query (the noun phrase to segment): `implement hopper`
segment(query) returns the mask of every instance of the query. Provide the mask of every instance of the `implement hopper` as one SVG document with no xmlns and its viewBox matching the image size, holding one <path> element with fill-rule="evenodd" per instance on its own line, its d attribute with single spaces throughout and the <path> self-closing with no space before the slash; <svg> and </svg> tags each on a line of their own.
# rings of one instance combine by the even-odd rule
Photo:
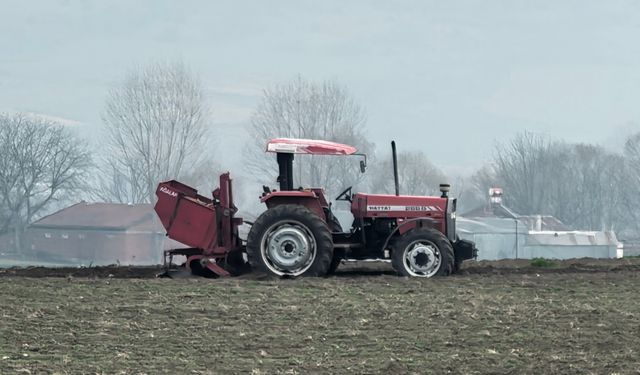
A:
<svg viewBox="0 0 640 375">
<path fill-rule="evenodd" d="M 238 236 L 238 226 L 242 224 L 242 219 L 233 217 L 238 210 L 233 204 L 231 191 L 231 180 L 228 172 L 220 175 L 220 187 L 212 191 L 212 198 L 208 198 L 198 194 L 197 190 L 174 180 L 159 183 L 156 193 L 158 199 L 154 208 L 169 237 L 192 248 L 189 249 L 174 249 L 165 253 L 165 264 L 168 255 L 171 259 L 174 255 L 183 255 L 187 257 L 187 267 L 210 270 L 217 275 L 229 274 L 218 266 L 228 263 L 229 253 L 242 251 L 242 243 Z"/>
</svg>

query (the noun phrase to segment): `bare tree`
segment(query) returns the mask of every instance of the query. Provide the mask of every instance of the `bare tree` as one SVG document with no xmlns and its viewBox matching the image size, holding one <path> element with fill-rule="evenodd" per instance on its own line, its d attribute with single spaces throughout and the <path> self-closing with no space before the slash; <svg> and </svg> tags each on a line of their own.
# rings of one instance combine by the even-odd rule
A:
<svg viewBox="0 0 640 375">
<path fill-rule="evenodd" d="M 487 195 L 489 187 L 479 190 L 476 184 L 473 176 L 457 175 L 450 179 L 451 185 L 451 189 L 450 196 L 457 198 L 457 211 L 463 214 L 484 205 L 487 200 Z"/>
<path fill-rule="evenodd" d="M 277 165 L 274 157 L 265 157 L 264 151 L 267 140 L 272 138 L 285 137 L 328 140 L 353 145 L 362 153 L 372 154 L 374 145 L 366 140 L 364 112 L 344 87 L 334 82 L 326 81 L 319 83 L 307 81 L 299 77 L 291 82 L 265 90 L 263 98 L 252 118 L 253 144 L 247 157 L 247 163 L 250 170 L 257 177 L 274 181 L 277 174 Z M 296 155 L 294 171 L 294 181 L 296 185 L 325 187 L 331 197 L 341 190 L 362 180 L 358 167 L 358 160 L 353 158 L 322 156 Z"/>
<path fill-rule="evenodd" d="M 621 155 L 613 154 L 598 146 L 586 144 L 574 144 L 567 147 L 568 152 L 562 155 L 562 159 L 554 161 L 556 165 L 561 167 L 555 179 L 548 184 L 552 187 L 548 205 L 548 210 L 563 221 L 577 228 L 583 229 L 600 230 L 618 229 L 625 225 L 622 219 L 622 188 L 625 184 L 622 180 L 622 170 L 624 163 Z"/>
<path fill-rule="evenodd" d="M 481 191 L 486 192 L 488 187 L 495 186 L 505 188 L 504 203 L 519 214 L 546 214 L 555 216 L 567 224 L 579 229 L 602 230 L 621 228 L 626 226 L 622 213 L 624 205 L 623 193 L 624 181 L 624 162 L 622 156 L 608 152 L 599 146 L 552 141 L 541 136 L 526 132 L 516 136 L 510 143 L 497 145 L 493 163 L 477 172 L 473 179 Z"/>
<path fill-rule="evenodd" d="M 624 159 L 623 170 L 624 180 L 621 185 L 623 190 L 623 194 L 625 213 L 625 217 L 631 225 L 633 233 L 630 234 L 635 240 L 640 239 L 640 195 L 638 192 L 640 185 L 640 133 L 636 133 L 628 137 L 625 143 L 624 152 Z"/>
<path fill-rule="evenodd" d="M 448 182 L 446 176 L 434 165 L 429 160 L 423 151 L 405 151 L 398 154 L 398 172 L 400 191 L 402 195 L 430 195 L 439 194 L 439 184 Z M 392 157 L 389 155 L 371 169 L 371 187 L 373 192 L 380 193 L 394 194 L 395 190 Z"/>
<path fill-rule="evenodd" d="M 103 171 L 98 194 L 103 200 L 127 203 L 153 202 L 155 190 L 158 182 L 165 179 L 180 179 L 188 183 L 197 183 L 195 173 L 210 169 L 212 165 L 206 165 L 206 150 L 203 143 L 207 134 L 208 109 L 205 103 L 202 85 L 183 64 L 155 64 L 130 74 L 120 87 L 115 88 L 109 93 L 103 118 L 106 129 L 106 148 Z"/>
<path fill-rule="evenodd" d="M 505 197 L 505 202 L 518 212 L 527 214 L 532 213 L 541 213 L 545 208 L 545 197 L 548 192 L 547 185 L 552 179 L 554 167 L 556 161 L 554 144 L 547 138 L 529 132 L 525 132 L 518 135 L 507 144 L 497 145 L 493 163 L 498 181 L 508 193 Z"/>
<path fill-rule="evenodd" d="M 488 198 L 489 189 L 493 187 L 499 187 L 503 184 L 497 180 L 496 169 L 493 164 L 489 164 L 483 166 L 479 169 L 470 177 L 473 190 L 475 194 L 481 201 L 486 202 Z"/>
<path fill-rule="evenodd" d="M 53 203 L 65 200 L 73 200 L 83 186 L 91 160 L 86 144 L 68 129 L 57 123 L 38 117 L 21 114 L 0 114 L 0 210 L 0 233 L 12 229 L 16 236 L 16 245 L 20 250 L 20 237 L 25 227 L 49 208 Z"/>
</svg>

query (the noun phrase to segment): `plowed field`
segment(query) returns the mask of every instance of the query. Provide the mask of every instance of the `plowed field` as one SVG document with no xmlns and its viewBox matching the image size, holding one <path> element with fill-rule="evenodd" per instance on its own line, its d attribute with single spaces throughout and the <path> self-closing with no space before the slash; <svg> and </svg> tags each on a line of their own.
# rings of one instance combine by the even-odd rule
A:
<svg viewBox="0 0 640 375">
<path fill-rule="evenodd" d="M 126 373 L 258 374 L 267 373 L 435 373 L 510 373 L 585 374 L 640 373 L 640 261 L 636 260 L 563 262 L 551 268 L 531 267 L 527 261 L 469 264 L 460 275 L 426 280 L 407 279 L 391 275 L 386 265 L 372 269 L 347 267 L 335 277 L 291 280 L 264 279 L 252 276 L 223 279 L 153 279 L 156 269 L 53 269 L 0 270 L 0 373 Z"/>
</svg>

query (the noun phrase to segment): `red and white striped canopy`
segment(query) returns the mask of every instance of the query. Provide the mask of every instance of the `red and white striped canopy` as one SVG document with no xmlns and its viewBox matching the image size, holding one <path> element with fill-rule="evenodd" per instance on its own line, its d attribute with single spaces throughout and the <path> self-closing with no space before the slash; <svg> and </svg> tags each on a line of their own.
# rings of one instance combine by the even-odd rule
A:
<svg viewBox="0 0 640 375">
<path fill-rule="evenodd" d="M 285 138 L 278 138 L 268 141 L 266 150 L 267 152 L 282 153 L 304 154 L 325 155 L 349 155 L 353 154 L 357 151 L 355 147 L 343 144 L 328 141 L 320 140 Z"/>
</svg>

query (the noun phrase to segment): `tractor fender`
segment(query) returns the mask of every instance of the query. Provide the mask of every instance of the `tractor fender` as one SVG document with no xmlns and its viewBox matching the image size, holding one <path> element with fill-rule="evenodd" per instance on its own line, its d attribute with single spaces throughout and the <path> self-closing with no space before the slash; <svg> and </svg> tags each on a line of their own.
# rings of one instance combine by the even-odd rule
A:
<svg viewBox="0 0 640 375">
<path fill-rule="evenodd" d="M 268 194 L 261 198 L 261 201 L 266 204 L 267 208 L 270 209 L 277 206 L 291 204 L 295 204 L 304 206 L 319 217 L 326 223 L 327 221 L 325 211 L 322 206 L 319 198 L 311 191 L 286 191 L 284 192 L 275 192 Z"/>
<path fill-rule="evenodd" d="M 402 235 L 412 229 L 417 228 L 427 227 L 431 228 L 435 228 L 437 224 L 436 220 L 429 218 L 421 217 L 423 218 L 419 218 L 404 220 L 400 223 L 394 229 L 387 237 L 384 243 L 382 250 L 386 250 L 392 238 L 397 234 Z"/>
</svg>

